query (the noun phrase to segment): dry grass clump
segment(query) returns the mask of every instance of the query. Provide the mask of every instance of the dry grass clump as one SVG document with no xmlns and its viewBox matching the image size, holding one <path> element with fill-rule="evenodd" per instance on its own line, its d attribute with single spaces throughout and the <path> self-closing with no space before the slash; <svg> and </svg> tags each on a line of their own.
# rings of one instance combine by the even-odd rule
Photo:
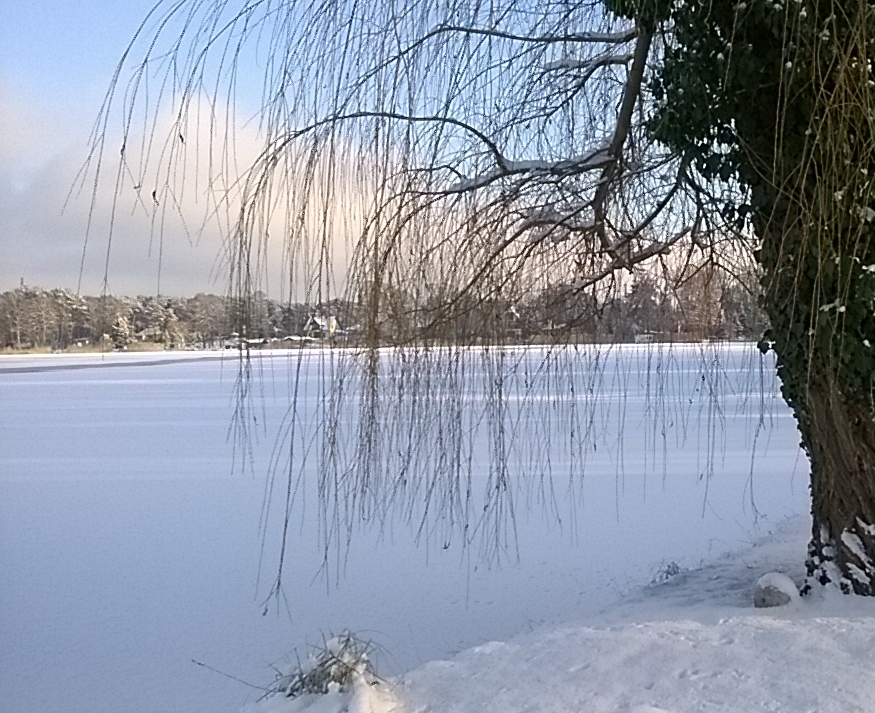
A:
<svg viewBox="0 0 875 713">
<path fill-rule="evenodd" d="M 371 685 L 378 685 L 382 680 L 376 675 L 372 661 L 374 646 L 372 642 L 361 639 L 349 631 L 345 631 L 338 635 L 324 640 L 322 644 L 313 648 L 305 661 L 299 661 L 284 670 L 278 670 L 276 679 L 268 691 L 267 696 L 278 695 L 294 698 L 307 694 L 341 693 L 351 691 L 356 682 Z"/>
</svg>

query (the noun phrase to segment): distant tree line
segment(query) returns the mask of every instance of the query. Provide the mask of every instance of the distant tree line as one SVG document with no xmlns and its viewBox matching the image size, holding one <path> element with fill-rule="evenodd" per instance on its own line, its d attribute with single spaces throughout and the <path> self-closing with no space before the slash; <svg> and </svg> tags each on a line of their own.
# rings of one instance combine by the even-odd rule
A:
<svg viewBox="0 0 875 713">
<path fill-rule="evenodd" d="M 352 345 L 370 328 L 397 342 L 407 337 L 462 340 L 474 344 L 488 336 L 508 343 L 548 341 L 558 333 L 585 341 L 620 342 L 719 339 L 760 339 L 767 324 L 758 302 L 755 277 L 741 279 L 707 266 L 674 283 L 644 275 L 601 296 L 576 290 L 574 285 L 553 284 L 523 295 L 471 294 L 468 299 L 430 309 L 428 304 L 397 291 L 387 294 L 375 323 L 357 303 L 339 300 L 315 304 L 280 303 L 259 292 L 244 302 L 215 294 L 198 294 L 189 298 L 158 297 L 82 296 L 64 288 L 46 289 L 24 286 L 0 294 L 0 345 L 7 349 L 60 349 L 98 345 L 104 348 L 123 348 L 133 344 L 162 345 L 166 348 L 219 348 L 247 341 L 251 344 L 293 339 L 329 340 Z"/>
<path fill-rule="evenodd" d="M 66 349 L 72 346 L 102 345 L 108 348 L 120 347 L 137 343 L 159 344 L 169 348 L 215 348 L 241 340 L 268 340 L 293 335 L 327 336 L 321 315 L 332 315 L 336 324 L 341 317 L 349 325 L 351 317 L 350 307 L 338 301 L 319 305 L 289 304 L 283 305 L 259 292 L 245 302 L 213 294 L 198 294 L 189 298 L 145 296 L 82 296 L 64 288 L 48 289 L 23 285 L 16 289 L 0 293 L 0 346 L 9 349 Z"/>
<path fill-rule="evenodd" d="M 14 349 L 48 348 L 65 349 L 73 345 L 107 344 L 110 339 L 163 343 L 168 346 L 181 346 L 195 344 L 210 345 L 227 332 L 228 325 L 226 301 L 222 297 L 202 294 L 186 299 L 144 296 L 133 298 L 108 295 L 97 297 L 78 295 L 68 289 L 58 288 L 50 290 L 23 285 L 15 290 L 0 293 L 0 338 L 4 347 Z"/>
</svg>

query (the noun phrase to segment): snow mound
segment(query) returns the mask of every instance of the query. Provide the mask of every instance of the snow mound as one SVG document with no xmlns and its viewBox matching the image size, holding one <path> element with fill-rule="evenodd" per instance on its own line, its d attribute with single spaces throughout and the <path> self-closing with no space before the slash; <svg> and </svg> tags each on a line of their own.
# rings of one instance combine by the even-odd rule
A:
<svg viewBox="0 0 875 713">
<path fill-rule="evenodd" d="M 798 599 L 799 592 L 793 580 L 783 574 L 776 572 L 771 572 L 760 577 L 756 584 L 754 592 L 754 605 L 758 608 L 766 608 L 785 605 Z"/>
<path fill-rule="evenodd" d="M 589 713 L 684 713 L 696 711 L 795 713 L 849 713 L 871 711 L 875 692 L 875 602 L 820 590 L 788 607 L 765 610 L 751 606 L 755 582 L 767 572 L 766 582 L 796 591 L 796 583 L 782 569 L 800 577 L 808 530 L 807 521 L 798 518 L 747 551 L 720 559 L 703 568 L 633 592 L 617 607 L 579 617 L 580 621 L 473 648 L 448 661 L 434 661 L 410 672 L 390 690 L 354 690 L 344 702 L 323 695 L 308 701 L 283 699 L 286 707 L 259 708 L 256 713 L 492 713 L 585 711 Z"/>
</svg>

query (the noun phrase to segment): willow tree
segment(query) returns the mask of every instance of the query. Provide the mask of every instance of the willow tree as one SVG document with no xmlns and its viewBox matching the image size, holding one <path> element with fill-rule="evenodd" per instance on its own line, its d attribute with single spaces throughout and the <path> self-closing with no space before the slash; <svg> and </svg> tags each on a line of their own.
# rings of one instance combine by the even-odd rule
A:
<svg viewBox="0 0 875 713">
<path fill-rule="evenodd" d="M 672 37 L 653 82 L 657 110 L 649 122 L 653 136 L 691 158 L 701 175 L 741 185 L 746 199 L 724 206 L 724 214 L 747 219 L 759 241 L 756 257 L 763 269 L 764 306 L 772 324 L 764 344 L 775 349 L 784 397 L 794 411 L 810 461 L 813 529 L 807 565 L 810 581 L 838 583 L 844 591 L 875 595 L 875 334 L 875 268 L 873 172 L 875 168 L 875 73 L 875 9 L 868 2 L 794 2 L 669 3 L 647 10 Z M 616 9 L 631 16 L 642 16 L 642 8 L 630 3 Z"/>
<path fill-rule="evenodd" d="M 755 254 L 764 271 L 765 302 L 786 398 L 795 411 L 811 462 L 814 530 L 808 570 L 819 580 L 871 595 L 875 578 L 875 496 L 871 344 L 874 340 L 875 259 L 869 259 L 871 142 L 871 13 L 867 3 L 665 0 L 548 1 L 329 0 L 185 0 L 156 7 L 125 57 L 140 57 L 122 93 L 123 62 L 98 126 L 93 157 L 99 173 L 115 104 L 122 104 L 123 136 L 117 188 L 159 213 L 206 194 L 206 213 L 225 222 L 229 283 L 240 304 L 266 283 L 273 243 L 281 243 L 284 294 L 317 302 L 345 294 L 363 314 L 361 399 L 354 464 L 359 475 L 345 495 L 366 515 L 395 497 L 431 496 L 442 472 L 451 519 L 467 520 L 458 478 L 460 438 L 453 402 L 433 398 L 434 420 L 416 414 L 422 404 L 405 391 L 409 374 L 427 369 L 434 345 L 501 343 L 509 309 L 534 286 L 576 307 L 570 328 L 586 319 L 630 273 L 681 275 L 707 260 L 731 267 Z M 389 439 L 408 459 L 385 457 L 385 421 L 393 415 L 416 430 L 434 421 L 450 443 L 425 464 L 434 469 L 425 490 L 405 480 L 421 434 L 391 430 Z M 397 373 L 394 413 L 380 394 L 379 346 L 404 346 Z M 501 492 L 507 451 L 500 419 L 494 435 L 495 493 Z M 433 390 L 459 390 L 465 379 L 451 367 Z M 328 443 L 341 420 L 336 403 L 322 421 Z M 500 379 L 494 378 L 486 402 L 501 410 Z"/>
</svg>

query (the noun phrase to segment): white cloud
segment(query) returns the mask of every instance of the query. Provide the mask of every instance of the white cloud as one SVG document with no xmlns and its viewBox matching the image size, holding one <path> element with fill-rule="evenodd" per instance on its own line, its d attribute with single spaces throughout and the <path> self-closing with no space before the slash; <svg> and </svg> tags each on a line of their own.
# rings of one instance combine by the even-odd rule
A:
<svg viewBox="0 0 875 713">
<path fill-rule="evenodd" d="M 234 129 L 234 149 L 223 155 L 221 142 L 210 145 L 210 137 L 226 135 L 221 120 L 210 129 L 206 111 L 200 112 L 200 126 L 191 121 L 181 139 L 168 111 L 159 117 L 151 146 L 139 137 L 128 138 L 125 153 L 127 165 L 119 176 L 121 134 L 107 136 L 99 174 L 95 160 L 77 184 L 76 177 L 89 154 L 86 143 L 91 123 L 79 119 L 65 123 L 63 108 L 13 97 L 0 108 L 2 123 L 10 128 L 0 143 L 0 290 L 14 288 L 22 278 L 28 284 L 46 287 L 64 286 L 76 289 L 82 265 L 81 291 L 86 294 L 100 293 L 106 275 L 110 291 L 116 294 L 153 294 L 160 288 L 162 294 L 185 296 L 202 291 L 223 292 L 227 282 L 222 239 L 238 216 L 240 186 L 215 185 L 216 165 L 226 163 L 225 175 L 240 175 L 251 165 L 262 146 L 253 130 Z M 269 224 L 270 243 L 261 258 L 269 292 L 276 297 L 289 297 L 288 225 L 294 212 L 289 206 L 288 192 L 295 179 L 287 173 L 277 184 L 272 201 L 274 212 Z M 342 274 L 356 228 L 344 215 L 331 230 L 332 267 Z M 297 276 L 292 298 L 302 299 L 306 283 Z M 309 245 L 311 264 L 320 250 Z M 149 149 L 148 162 L 142 155 L 144 145 Z M 294 257 L 300 266 L 304 251 Z"/>
</svg>

